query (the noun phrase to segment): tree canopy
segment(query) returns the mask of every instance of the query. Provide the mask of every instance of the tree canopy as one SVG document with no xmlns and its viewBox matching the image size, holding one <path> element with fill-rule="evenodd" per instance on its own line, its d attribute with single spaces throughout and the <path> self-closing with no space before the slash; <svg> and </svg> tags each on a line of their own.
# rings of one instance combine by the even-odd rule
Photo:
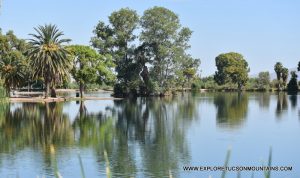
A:
<svg viewBox="0 0 300 178">
<path fill-rule="evenodd" d="M 215 80 L 219 85 L 224 84 L 230 82 L 234 83 L 238 85 L 238 89 L 240 89 L 245 85 L 248 80 L 248 73 L 250 69 L 249 69 L 247 61 L 244 58 L 241 54 L 233 52 L 222 54 L 221 54 L 215 58 L 217 70 L 214 77 Z"/>
<path fill-rule="evenodd" d="M 62 77 L 66 75 L 71 67 L 71 63 L 67 58 L 68 52 L 65 48 L 64 44 L 71 41 L 70 39 L 61 38 L 64 36 L 63 32 L 58 29 L 56 25 L 48 24 L 50 25 L 39 26 L 35 28 L 36 34 L 29 34 L 33 37 L 29 41 L 30 47 L 28 51 L 28 55 L 31 61 L 31 65 L 34 70 L 33 76 L 36 78 L 42 76 L 45 82 L 45 97 L 47 98 L 49 93 L 50 85 L 51 83 L 52 90 L 55 85 L 55 83 L 58 79 L 62 80 Z M 52 96 L 57 95 L 52 92 Z"/>
<path fill-rule="evenodd" d="M 14 34 L 13 31 L 8 31 L 4 36 L 1 31 L 0 29 L 0 78 L 3 79 L 3 83 L 6 89 L 7 93 L 8 96 L 10 93 L 11 88 L 21 87 L 24 83 L 26 67 L 25 69 L 26 62 L 26 59 L 25 54 L 27 45 L 26 44 L 25 40 L 18 39 Z"/>
<path fill-rule="evenodd" d="M 80 93 L 81 93 L 81 97 L 83 97 L 83 93 L 84 87 L 88 84 L 95 83 L 99 83 L 103 82 L 107 83 L 111 82 L 114 78 L 113 73 L 109 70 L 111 63 L 105 61 L 103 56 L 97 53 L 95 50 L 88 46 L 78 45 L 72 45 L 67 47 L 67 50 L 70 52 L 71 56 L 71 60 L 73 64 L 73 68 L 71 70 L 72 77 L 74 78 L 79 85 Z"/>
<path fill-rule="evenodd" d="M 115 86 L 115 93 L 120 93 L 120 95 L 127 95 L 131 93 L 145 95 L 156 93 L 164 94 L 168 90 L 183 82 L 183 77 L 189 80 L 195 75 L 201 60 L 192 58 L 186 51 L 189 47 L 188 42 L 193 32 L 189 29 L 181 26 L 179 18 L 174 12 L 162 7 L 154 7 L 145 11 L 141 18 L 137 15 L 136 11 L 126 8 L 121 9 L 112 13 L 109 17 L 109 26 L 100 20 L 94 31 L 95 36 L 91 40 L 93 46 L 103 55 L 111 54 L 112 58 L 116 65 L 115 70 L 117 73 L 117 82 Z M 141 26 L 141 29 L 136 29 Z"/>
</svg>

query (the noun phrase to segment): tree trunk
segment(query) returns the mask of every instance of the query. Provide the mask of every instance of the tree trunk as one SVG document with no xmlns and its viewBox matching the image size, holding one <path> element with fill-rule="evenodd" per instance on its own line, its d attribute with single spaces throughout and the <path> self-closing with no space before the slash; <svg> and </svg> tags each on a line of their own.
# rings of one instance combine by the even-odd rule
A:
<svg viewBox="0 0 300 178">
<path fill-rule="evenodd" d="M 47 77 L 46 76 L 45 83 L 45 98 L 48 98 L 50 89 L 50 83 Z"/>
<path fill-rule="evenodd" d="M 238 91 L 241 91 L 242 89 L 242 84 L 238 83 Z"/>
<path fill-rule="evenodd" d="M 51 97 L 56 98 L 57 97 L 55 87 L 51 87 Z"/>
<path fill-rule="evenodd" d="M 45 72 L 47 73 L 44 74 L 45 86 L 45 98 L 48 98 L 49 97 L 50 87 L 50 80 L 51 82 L 50 78 L 50 74 L 49 67 L 48 65 Z"/>
<path fill-rule="evenodd" d="M 83 98 L 83 91 L 84 87 L 82 82 L 80 82 L 80 97 Z"/>
</svg>

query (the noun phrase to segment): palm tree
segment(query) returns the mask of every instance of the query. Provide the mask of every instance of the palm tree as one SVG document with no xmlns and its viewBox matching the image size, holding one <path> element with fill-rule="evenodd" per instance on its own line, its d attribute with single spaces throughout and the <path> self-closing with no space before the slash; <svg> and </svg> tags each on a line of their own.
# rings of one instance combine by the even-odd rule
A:
<svg viewBox="0 0 300 178">
<path fill-rule="evenodd" d="M 45 98 L 47 98 L 49 93 L 50 87 L 55 91 L 53 88 L 55 84 L 57 77 L 61 78 L 66 75 L 71 66 L 71 62 L 67 59 L 68 51 L 64 48 L 63 44 L 72 41 L 69 39 L 60 39 L 64 34 L 58 29 L 56 25 L 48 24 L 50 25 L 39 26 L 36 28 L 34 28 L 37 34 L 28 34 L 33 37 L 29 42 L 30 46 L 28 51 L 28 55 L 31 61 L 31 65 L 33 68 L 34 74 L 34 78 L 41 76 L 44 78 L 45 90 Z"/>
<path fill-rule="evenodd" d="M 25 66 L 20 59 L 20 53 L 16 52 L 13 52 L 9 55 L 10 57 L 7 56 L 1 60 L 0 61 L 0 71 L 1 77 L 4 81 L 4 85 L 6 89 L 8 96 L 10 96 L 10 92 L 11 88 L 18 87 L 21 85 L 24 79 L 24 68 Z"/>
<path fill-rule="evenodd" d="M 282 71 L 282 78 L 284 87 L 286 87 L 288 77 L 289 71 L 287 68 L 283 68 Z"/>
<path fill-rule="evenodd" d="M 281 85 L 280 85 L 282 77 L 282 72 L 284 67 L 283 66 L 280 62 L 277 62 L 274 67 L 274 70 L 276 73 L 277 78 L 278 82 L 278 92 L 281 88 Z"/>
</svg>

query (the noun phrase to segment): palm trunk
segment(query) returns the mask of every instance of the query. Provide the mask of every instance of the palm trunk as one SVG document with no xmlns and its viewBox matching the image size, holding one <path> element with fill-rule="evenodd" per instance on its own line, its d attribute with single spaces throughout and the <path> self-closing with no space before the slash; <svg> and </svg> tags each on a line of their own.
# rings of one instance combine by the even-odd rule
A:
<svg viewBox="0 0 300 178">
<path fill-rule="evenodd" d="M 48 69 L 44 77 L 45 83 L 45 98 L 48 98 L 49 97 L 50 87 L 50 75 L 49 77 L 50 73 Z"/>
<path fill-rule="evenodd" d="M 45 84 L 45 98 L 48 98 L 50 89 L 50 85 L 48 81 L 48 79 L 46 79 Z"/>
</svg>

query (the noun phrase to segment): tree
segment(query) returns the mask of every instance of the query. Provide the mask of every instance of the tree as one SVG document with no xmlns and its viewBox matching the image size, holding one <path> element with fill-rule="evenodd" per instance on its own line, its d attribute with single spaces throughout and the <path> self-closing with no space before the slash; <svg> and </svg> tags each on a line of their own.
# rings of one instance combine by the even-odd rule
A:
<svg viewBox="0 0 300 178">
<path fill-rule="evenodd" d="M 17 87 L 22 85 L 21 84 L 24 82 L 24 65 L 22 62 L 24 56 L 22 56 L 22 54 L 16 51 L 10 53 L 8 57 L 6 57 L 2 60 L 0 60 L 0 71 L 1 77 L 4 81 L 4 85 L 8 94 L 9 97 L 10 95 L 11 88 Z"/>
<path fill-rule="evenodd" d="M 289 72 L 287 68 L 283 68 L 282 71 L 282 79 L 284 87 L 286 87 L 288 76 L 288 72 Z"/>
<path fill-rule="evenodd" d="M 137 69 L 137 64 L 133 64 L 133 57 L 135 49 L 132 43 L 136 40 L 137 36 L 133 32 L 137 29 L 139 18 L 136 11 L 127 8 L 123 8 L 118 11 L 113 12 L 109 17 L 109 21 L 110 25 L 106 25 L 101 20 L 97 25 L 94 31 L 95 36 L 91 38 L 92 46 L 98 49 L 99 53 L 107 58 L 112 58 L 112 59 L 116 65 L 115 71 L 117 72 L 117 82 L 116 86 L 122 86 L 123 89 L 120 91 L 126 90 L 132 88 L 132 83 L 136 83 L 139 74 L 136 69 Z"/>
<path fill-rule="evenodd" d="M 151 48 L 150 63 L 152 66 L 150 70 L 150 74 L 152 79 L 158 83 L 161 93 L 163 93 L 170 88 L 173 87 L 172 83 L 175 78 L 176 80 L 176 74 L 180 68 L 181 65 L 184 60 L 191 57 L 187 54 L 186 55 L 186 50 L 190 48 L 188 43 L 191 36 L 192 32 L 189 28 L 185 27 L 182 28 L 180 22 L 179 17 L 173 12 L 165 8 L 161 7 L 154 7 L 145 11 L 141 19 L 141 26 L 143 30 L 140 35 L 140 41 L 145 44 L 150 44 L 154 47 Z"/>
<path fill-rule="evenodd" d="M 220 54 L 220 55 L 216 57 L 215 61 L 216 61 L 217 70 L 214 77 L 215 80 L 219 85 L 224 84 L 230 82 L 234 83 L 238 85 L 238 89 L 241 90 L 248 80 L 248 74 L 249 70 L 247 61 L 245 60 L 241 54 L 233 52 L 229 52 L 231 53 Z"/>
<path fill-rule="evenodd" d="M 197 70 L 200 64 L 200 59 L 195 59 L 191 57 L 187 58 L 186 58 L 181 61 L 179 67 L 178 65 L 178 69 L 176 72 L 177 78 L 176 83 L 182 87 L 183 90 L 185 84 L 187 83 L 189 88 L 190 86 L 191 88 L 190 84 L 192 79 L 196 76 Z"/>
<path fill-rule="evenodd" d="M 274 71 L 276 72 L 277 80 L 280 80 L 281 78 L 281 76 L 283 68 L 282 64 L 279 62 L 277 62 L 274 67 Z"/>
<path fill-rule="evenodd" d="M 64 35 L 63 32 L 58 29 L 56 25 L 48 24 L 50 25 L 39 26 L 35 28 L 36 34 L 29 34 L 33 37 L 29 41 L 30 47 L 28 51 L 28 55 L 31 61 L 31 65 L 34 70 L 34 77 L 37 78 L 41 76 L 43 77 L 45 86 L 45 98 L 47 98 L 50 90 L 50 85 L 53 92 L 51 93 L 52 97 L 55 95 L 55 83 L 57 79 L 62 79 L 63 76 L 67 74 L 68 71 L 71 67 L 71 62 L 67 59 L 68 51 L 64 48 L 64 44 L 72 40 L 68 39 L 60 38 Z"/>
<path fill-rule="evenodd" d="M 96 81 L 97 77 L 96 62 L 99 57 L 99 55 L 94 50 L 87 46 L 76 45 L 72 45 L 67 47 L 68 51 L 70 52 L 73 63 L 73 67 L 71 71 L 72 76 L 79 85 L 81 99 L 83 96 L 83 91 L 86 84 L 94 83 Z"/>
<path fill-rule="evenodd" d="M 100 81 L 106 83 L 110 81 L 112 77 L 111 75 L 113 75 L 109 68 L 110 66 L 104 61 L 103 56 L 99 54 L 93 49 L 88 46 L 78 45 L 72 45 L 67 47 L 67 49 L 70 53 L 71 55 L 71 59 L 73 62 L 73 67 L 71 70 L 72 77 L 74 78 L 79 85 L 81 99 L 83 96 L 83 91 L 87 84 L 90 84 L 95 83 Z"/>
<path fill-rule="evenodd" d="M 13 31 L 9 31 L 4 35 L 2 35 L 1 29 L 0 31 L 0 78 L 4 79 L 3 83 L 6 89 L 7 94 L 9 97 L 11 89 L 12 88 L 21 87 L 24 83 L 25 76 L 24 71 L 25 73 L 26 57 L 24 56 L 26 49 L 26 45 L 27 45 L 25 41 L 17 38 L 14 34 Z"/>
<path fill-rule="evenodd" d="M 186 60 L 192 59 L 192 63 L 197 63 L 197 60 L 186 54 L 186 50 L 191 46 L 187 45 L 192 32 L 189 28 L 181 28 L 178 16 L 173 12 L 165 8 L 159 7 L 155 7 L 145 11 L 140 20 L 135 11 L 126 8 L 112 13 L 109 17 L 110 26 L 103 22 L 99 22 L 94 31 L 95 35 L 92 39 L 92 45 L 103 55 L 111 55 L 116 65 L 115 71 L 117 72 L 117 82 L 114 88 L 116 94 L 124 95 L 135 94 L 147 95 L 154 93 L 163 93 L 170 88 L 174 87 L 180 73 L 183 77 L 182 67 Z M 139 24 L 142 28 L 139 37 L 134 33 Z M 185 77 L 191 78 L 194 74 L 189 73 L 186 68 Z M 197 65 L 191 67 L 190 72 L 193 70 L 197 71 Z M 135 46 L 139 41 L 140 45 Z"/>
<path fill-rule="evenodd" d="M 269 72 L 260 72 L 258 76 L 257 83 L 257 85 L 258 89 L 262 89 L 265 90 L 269 89 L 270 85 L 270 76 Z"/>
<path fill-rule="evenodd" d="M 288 91 L 293 92 L 297 92 L 298 90 L 297 77 L 298 77 L 295 71 L 291 71 L 291 78 L 287 86 Z"/>
<path fill-rule="evenodd" d="M 278 89 L 279 90 L 283 89 L 281 87 L 282 82 L 283 84 L 283 71 L 285 70 L 285 75 L 287 73 L 289 72 L 287 71 L 286 70 L 286 69 L 284 69 L 283 65 L 279 62 L 277 62 L 274 67 L 274 70 L 276 73 L 278 84 L 277 83 Z"/>
</svg>

